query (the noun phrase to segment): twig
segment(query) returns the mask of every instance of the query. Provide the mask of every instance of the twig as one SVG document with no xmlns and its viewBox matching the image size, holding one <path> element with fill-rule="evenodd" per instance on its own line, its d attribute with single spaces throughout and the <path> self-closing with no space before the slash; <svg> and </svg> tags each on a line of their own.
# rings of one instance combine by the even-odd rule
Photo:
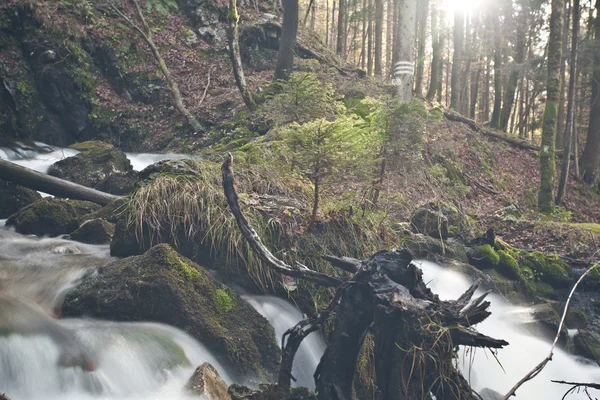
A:
<svg viewBox="0 0 600 400">
<path fill-rule="evenodd" d="M 555 380 L 552 380 L 552 382 L 562 384 L 573 385 L 564 395 L 561 400 L 563 400 L 571 393 L 573 393 L 580 388 L 583 388 L 584 391 L 590 400 L 592 400 L 592 399 L 588 391 L 587 391 L 589 388 L 596 389 L 600 390 L 600 384 L 594 383 L 587 383 L 571 382 Z"/>
<path fill-rule="evenodd" d="M 210 66 L 212 67 L 209 67 L 207 79 L 207 83 L 205 88 L 201 99 L 199 103 L 198 102 L 198 107 L 202 105 L 204 101 L 211 82 L 211 73 L 215 66 Z"/>
<path fill-rule="evenodd" d="M 501 400 L 506 400 L 515 395 L 517 389 L 523 385 L 526 382 L 536 377 L 552 359 L 554 354 L 554 350 L 559 339 L 570 303 L 570 302 L 575 291 L 578 286 L 587 275 L 600 264 L 600 263 L 596 263 L 586 270 L 576 282 L 569 295 L 563 311 L 562 317 L 554 340 L 551 347 L 549 355 L 516 384 Z"/>
</svg>

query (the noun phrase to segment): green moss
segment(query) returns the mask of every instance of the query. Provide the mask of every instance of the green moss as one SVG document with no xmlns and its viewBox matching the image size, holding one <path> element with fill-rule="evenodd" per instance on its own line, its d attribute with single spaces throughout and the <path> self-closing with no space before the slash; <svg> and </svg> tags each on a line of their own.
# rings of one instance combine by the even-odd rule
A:
<svg viewBox="0 0 600 400">
<path fill-rule="evenodd" d="M 216 294 L 217 303 L 220 311 L 223 313 L 226 313 L 232 310 L 233 306 L 233 301 L 226 291 L 221 289 L 217 289 Z"/>
<path fill-rule="evenodd" d="M 567 313 L 565 321 L 567 328 L 574 329 L 584 329 L 587 325 L 587 317 L 584 311 L 576 307 L 570 307 Z"/>
<path fill-rule="evenodd" d="M 500 261 L 500 258 L 497 252 L 488 244 L 474 247 L 471 259 L 473 264 L 480 268 L 492 268 L 498 265 Z"/>
<path fill-rule="evenodd" d="M 592 231 L 590 232 L 594 233 L 600 233 L 600 224 L 592 223 L 568 223 L 567 225 L 573 228 Z"/>
<path fill-rule="evenodd" d="M 111 144 L 96 140 L 87 141 L 71 144 L 69 148 L 83 152 L 87 151 L 112 149 L 113 147 Z"/>
<path fill-rule="evenodd" d="M 532 252 L 525 255 L 521 265 L 530 268 L 533 272 L 535 278 L 548 284 L 555 288 L 564 288 L 568 286 L 569 281 L 567 271 L 568 265 L 564 262 L 556 255 L 545 255 L 540 252 Z"/>
<path fill-rule="evenodd" d="M 499 250 L 497 253 L 499 257 L 499 262 L 496 268 L 501 273 L 508 278 L 516 280 L 521 277 L 521 272 L 518 264 L 516 260 L 509 254 L 503 250 Z"/>
<path fill-rule="evenodd" d="M 494 247 L 497 251 L 501 250 L 505 252 L 509 255 L 516 260 L 517 259 L 519 259 L 523 252 L 520 250 L 516 248 L 509 245 L 509 244 L 498 238 L 495 238 Z"/>
</svg>

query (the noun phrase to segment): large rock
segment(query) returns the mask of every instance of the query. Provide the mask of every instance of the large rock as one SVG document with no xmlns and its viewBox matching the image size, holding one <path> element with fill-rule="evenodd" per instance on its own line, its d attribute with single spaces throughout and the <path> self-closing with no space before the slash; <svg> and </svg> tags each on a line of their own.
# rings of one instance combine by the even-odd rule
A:
<svg viewBox="0 0 600 400">
<path fill-rule="evenodd" d="M 165 243 L 154 247 L 142 255 L 115 261 L 102 268 L 97 275 L 83 283 L 67 295 L 63 309 L 64 317 L 79 317 L 86 316 L 103 319 L 125 321 L 155 321 L 178 327 L 198 339 L 232 370 L 238 379 L 251 379 L 272 380 L 278 368 L 280 351 L 276 343 L 273 329 L 264 318 L 236 293 L 214 280 L 204 268 L 181 256 Z"/>
<path fill-rule="evenodd" d="M 412 227 L 414 232 L 423 234 L 429 236 L 446 240 L 448 237 L 448 218 L 441 212 L 428 204 L 416 210 L 411 218 Z"/>
<path fill-rule="evenodd" d="M 130 162 L 122 151 L 113 149 L 96 149 L 77 154 L 75 156 L 66 158 L 55 163 L 49 168 L 48 174 L 60 178 L 86 186 L 90 187 L 94 187 L 111 175 L 115 173 L 126 173 L 132 170 L 132 166 Z"/>
<path fill-rule="evenodd" d="M 600 333 L 585 330 L 581 330 L 574 338 L 574 351 L 575 353 L 594 361 L 600 365 Z"/>
<path fill-rule="evenodd" d="M 261 384 L 257 390 L 248 388 L 248 387 L 237 384 L 233 384 L 229 387 L 228 392 L 232 400 L 279 400 L 279 396 L 277 394 L 277 388 L 275 384 Z M 289 399 L 292 400 L 316 400 L 317 397 L 313 391 L 303 387 L 296 388 L 292 388 Z"/>
<path fill-rule="evenodd" d="M 54 198 L 44 198 L 23 208 L 6 220 L 6 225 L 15 227 L 16 231 L 23 234 L 30 234 L 56 236 L 70 233 L 79 228 L 79 218 L 85 215 L 96 211 L 102 207 L 98 205 L 87 201 L 69 200 Z"/>
<path fill-rule="evenodd" d="M 115 225 L 103 219 L 97 218 L 98 219 L 87 220 L 76 230 L 70 235 L 71 239 L 79 242 L 91 244 L 109 244 L 114 234 Z"/>
<path fill-rule="evenodd" d="M 185 390 L 192 395 L 200 396 L 204 399 L 209 400 L 229 400 L 232 398 L 227 394 L 228 387 L 218 373 L 218 371 L 210 364 L 205 362 L 197 368 L 192 376 L 188 381 L 185 387 Z"/>
<path fill-rule="evenodd" d="M 0 219 L 8 218 L 8 217 L 16 212 L 20 209 L 41 199 L 41 195 L 37 192 L 4 180 L 0 179 Z"/>
<path fill-rule="evenodd" d="M 139 172 L 131 170 L 125 173 L 115 172 L 110 174 L 95 186 L 95 189 L 108 193 L 121 196 L 132 192 L 137 186 L 139 179 Z"/>
</svg>

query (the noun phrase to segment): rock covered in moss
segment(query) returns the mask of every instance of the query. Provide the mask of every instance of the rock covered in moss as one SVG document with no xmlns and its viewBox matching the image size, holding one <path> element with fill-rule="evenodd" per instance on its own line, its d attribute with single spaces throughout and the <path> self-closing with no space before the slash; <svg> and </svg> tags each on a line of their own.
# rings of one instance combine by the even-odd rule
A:
<svg viewBox="0 0 600 400">
<path fill-rule="evenodd" d="M 402 246 L 408 250 L 409 250 L 413 257 L 417 259 L 434 259 L 439 256 L 454 259 L 463 262 L 467 262 L 467 257 L 464 245 L 458 242 L 445 241 L 421 234 L 413 234 L 406 237 L 402 242 Z"/>
<path fill-rule="evenodd" d="M 429 205 L 425 205 L 415 211 L 411 218 L 412 227 L 414 232 L 441 239 L 448 240 L 448 218 L 440 211 L 435 209 Z"/>
<path fill-rule="evenodd" d="M 75 143 L 70 145 L 69 148 L 83 152 L 98 150 L 102 150 L 113 149 L 114 147 L 113 145 L 108 143 L 97 140 L 90 140 L 82 142 Z"/>
<path fill-rule="evenodd" d="M 570 282 L 567 271 L 568 265 L 564 262 L 556 255 L 545 255 L 540 252 L 532 252 L 525 255 L 521 265 L 525 267 L 529 268 L 533 271 L 535 278 L 544 282 L 556 289 L 563 289 L 568 287 Z"/>
<path fill-rule="evenodd" d="M 102 219 L 99 218 L 85 221 L 78 229 L 71 233 L 70 238 L 73 240 L 84 243 L 93 244 L 109 244 L 112 238 L 115 229 L 114 224 Z"/>
<path fill-rule="evenodd" d="M 126 155 L 122 151 L 114 149 L 96 149 L 80 153 L 74 156 L 66 158 L 55 163 L 49 168 L 48 173 L 50 175 L 89 187 L 94 187 L 113 173 L 125 173 L 132 170 L 132 166 Z"/>
<path fill-rule="evenodd" d="M 473 248 L 469 255 L 469 259 L 472 264 L 481 269 L 490 269 L 496 267 L 500 261 L 500 257 L 497 252 L 493 249 L 491 245 L 485 244 Z"/>
<path fill-rule="evenodd" d="M 124 173 L 118 172 L 111 173 L 107 176 L 95 186 L 95 189 L 105 192 L 121 196 L 132 192 L 136 187 L 139 181 L 139 173 L 132 170 Z"/>
<path fill-rule="evenodd" d="M 567 311 L 565 319 L 565 326 L 570 329 L 585 329 L 587 325 L 587 317 L 584 311 L 580 308 L 576 307 L 571 304 Z M 553 308 L 558 315 L 562 316 L 565 307 L 565 303 L 561 301 L 552 303 Z"/>
<path fill-rule="evenodd" d="M 6 220 L 6 226 L 14 226 L 17 232 L 24 234 L 30 234 L 56 236 L 73 232 L 80 226 L 79 219 L 83 216 L 102 208 L 98 205 L 87 201 L 69 200 L 54 198 L 44 198 L 23 208 Z"/>
<path fill-rule="evenodd" d="M 0 179 L 0 219 L 8 218 L 8 217 L 16 212 L 20 209 L 41 199 L 41 195 L 37 192 L 4 180 Z"/>
<path fill-rule="evenodd" d="M 237 294 L 218 282 L 203 268 L 183 257 L 165 243 L 152 248 L 142 255 L 115 261 L 102 268 L 96 277 L 87 280 L 67 295 L 63 309 L 63 316 L 79 317 L 83 316 L 122 321 L 155 321 L 178 327 L 193 336 L 225 361 L 239 379 L 273 379 L 278 367 L 280 351 L 276 343 L 273 329 L 264 318 Z M 229 299 L 224 300 L 223 292 Z"/>
<path fill-rule="evenodd" d="M 278 400 L 277 388 L 277 384 L 261 384 L 258 389 L 251 389 L 245 386 L 237 384 L 233 384 L 229 387 L 228 392 L 232 400 Z M 315 400 L 318 398 L 313 391 L 303 387 L 296 388 L 292 388 L 289 399 L 292 400 Z"/>
<path fill-rule="evenodd" d="M 519 265 L 517 261 L 507 252 L 503 250 L 498 250 L 497 253 L 499 257 L 499 262 L 496 269 L 506 277 L 510 279 L 517 280 L 521 278 L 521 273 Z"/>
<path fill-rule="evenodd" d="M 578 334 L 574 338 L 574 352 L 577 354 L 587 358 L 594 361 L 600 365 L 600 333 L 590 331 L 586 330 L 580 330 Z"/>
<path fill-rule="evenodd" d="M 127 198 L 118 198 L 107 205 L 89 214 L 84 215 L 80 219 L 80 224 L 83 224 L 85 221 L 99 218 L 103 219 L 114 224 L 123 217 L 123 214 L 127 208 L 128 202 Z"/>
<path fill-rule="evenodd" d="M 185 391 L 193 395 L 199 396 L 207 400 L 230 400 L 230 397 L 227 392 L 228 388 L 227 384 L 223 380 L 216 369 L 209 363 L 205 362 L 201 366 L 197 367 L 191 378 L 188 381 L 185 386 Z"/>
</svg>

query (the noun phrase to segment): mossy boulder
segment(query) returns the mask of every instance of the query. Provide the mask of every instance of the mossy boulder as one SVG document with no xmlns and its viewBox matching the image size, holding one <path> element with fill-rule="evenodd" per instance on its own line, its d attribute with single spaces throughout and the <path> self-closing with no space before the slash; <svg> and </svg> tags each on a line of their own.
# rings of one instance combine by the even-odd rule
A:
<svg viewBox="0 0 600 400">
<path fill-rule="evenodd" d="M 600 333 L 590 331 L 586 330 L 580 330 L 578 334 L 574 338 L 574 352 L 577 354 L 587 358 L 594 361 L 600 365 Z"/>
<path fill-rule="evenodd" d="M 458 242 L 445 241 L 421 234 L 413 234 L 404 238 L 401 245 L 408 250 L 415 259 L 429 259 L 434 260 L 439 256 L 454 259 L 463 262 L 467 262 L 467 257 L 464 245 Z"/>
<path fill-rule="evenodd" d="M 521 273 L 518 262 L 507 252 L 503 250 L 498 250 L 497 253 L 499 257 L 499 262 L 496 268 L 501 274 L 510 279 L 517 280 L 521 278 Z"/>
<path fill-rule="evenodd" d="M 228 389 L 228 393 L 232 400 L 278 400 L 277 388 L 277 384 L 261 384 L 258 389 L 252 389 L 242 385 L 236 384 L 232 384 Z M 315 400 L 318 398 L 313 391 L 303 387 L 296 388 L 292 388 L 290 394 L 289 400 Z"/>
<path fill-rule="evenodd" d="M 40 194 L 37 192 L 4 180 L 0 179 L 0 219 L 8 218 L 8 217 L 27 205 L 31 204 L 42 198 Z"/>
<path fill-rule="evenodd" d="M 80 153 L 74 156 L 66 158 L 55 163 L 48 170 L 49 175 L 64 179 L 89 187 L 95 187 L 113 173 L 126 173 L 132 170 L 132 166 L 126 155 L 122 151 L 114 149 L 97 149 Z"/>
<path fill-rule="evenodd" d="M 30 234 L 56 236 L 70 233 L 79 228 L 80 224 L 79 219 L 83 216 L 102 208 L 98 205 L 87 201 L 69 200 L 54 198 L 44 198 L 23 208 L 6 220 L 6 225 L 15 227 L 16 231 L 23 234 Z"/>
<path fill-rule="evenodd" d="M 587 317 L 585 313 L 582 309 L 575 307 L 571 305 L 567 311 L 565 319 L 565 326 L 570 329 L 585 329 L 587 325 Z M 563 302 L 556 302 L 552 304 L 554 309 L 561 317 L 564 311 L 565 303 Z"/>
<path fill-rule="evenodd" d="M 560 323 L 561 317 L 554 309 L 553 305 L 550 303 L 545 303 L 532 306 L 531 310 L 531 314 L 533 318 L 533 322 L 529 322 L 524 324 L 528 329 L 531 332 L 536 335 L 544 338 L 549 341 L 553 341 L 556 335 Z M 559 341 L 563 345 L 567 343 L 568 335 L 567 329 L 563 325 L 560 336 Z"/>
<path fill-rule="evenodd" d="M 83 152 L 98 150 L 106 150 L 115 148 L 111 144 L 96 140 L 91 140 L 89 141 L 80 142 L 69 145 L 69 148 Z"/>
<path fill-rule="evenodd" d="M 532 252 L 525 255 L 521 264 L 524 267 L 530 268 L 533 271 L 535 279 L 546 283 L 556 289 L 563 289 L 568 288 L 570 282 L 567 271 L 568 265 L 564 262 L 556 255 L 545 255 L 540 252 Z"/>
<path fill-rule="evenodd" d="M 411 217 L 411 222 L 412 228 L 415 233 L 419 233 L 436 238 L 445 240 L 448 239 L 448 218 L 440 211 L 428 204 L 416 210 Z"/>
<path fill-rule="evenodd" d="M 109 244 L 114 234 L 115 225 L 103 219 L 98 218 L 85 221 L 78 229 L 71 233 L 70 238 L 73 240 L 84 243 L 93 244 Z"/>
<path fill-rule="evenodd" d="M 107 176 L 95 186 L 95 189 L 105 192 L 121 196 L 132 192 L 136 187 L 139 181 L 139 172 L 131 170 L 125 173 L 117 172 L 112 173 Z"/>
<path fill-rule="evenodd" d="M 280 351 L 276 343 L 273 329 L 259 313 L 236 293 L 213 279 L 205 269 L 180 255 L 167 244 L 159 244 L 142 255 L 115 261 L 102 268 L 96 276 L 84 282 L 67 295 L 63 309 L 64 317 L 80 317 L 84 316 L 119 321 L 153 321 L 175 326 L 191 334 L 228 365 L 237 379 L 251 379 L 268 380 L 273 379 L 278 368 Z M 229 298 L 224 308 L 222 292 L 226 293 Z"/>
<path fill-rule="evenodd" d="M 116 223 L 120 219 L 122 218 L 128 204 L 128 199 L 123 197 L 117 199 L 113 201 L 107 205 L 91 213 L 85 215 L 80 218 L 80 224 L 88 220 L 100 218 L 112 223 Z"/>
<path fill-rule="evenodd" d="M 500 257 L 497 252 L 493 249 L 491 245 L 487 244 L 484 245 L 476 246 L 468 252 L 469 258 L 470 263 L 477 267 L 481 269 L 491 269 L 499 265 L 500 261 Z"/>
</svg>

